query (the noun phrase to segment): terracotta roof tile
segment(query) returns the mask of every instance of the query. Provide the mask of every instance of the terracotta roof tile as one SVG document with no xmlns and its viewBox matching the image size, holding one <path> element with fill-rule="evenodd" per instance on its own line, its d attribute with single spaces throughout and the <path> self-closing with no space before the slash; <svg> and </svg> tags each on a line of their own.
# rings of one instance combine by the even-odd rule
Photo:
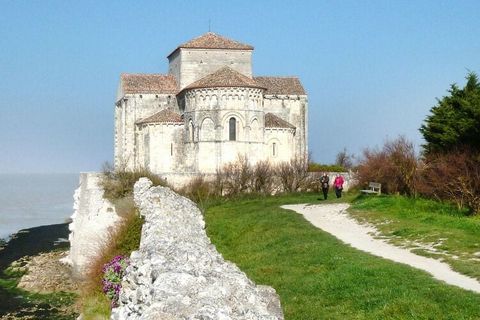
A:
<svg viewBox="0 0 480 320">
<path fill-rule="evenodd" d="M 265 116 L 265 128 L 286 128 L 295 129 L 295 126 L 275 115 L 271 113 L 266 113 Z"/>
<path fill-rule="evenodd" d="M 297 77 L 254 77 L 255 81 L 267 89 L 265 93 L 266 95 L 270 94 L 273 95 L 277 94 L 282 95 L 307 95 L 300 81 Z"/>
<path fill-rule="evenodd" d="M 154 123 L 182 123 L 184 122 L 180 114 L 177 113 L 169 109 L 165 109 L 153 115 L 146 118 L 140 120 L 136 122 L 137 124 Z"/>
<path fill-rule="evenodd" d="M 123 92 L 124 94 L 147 93 L 174 94 L 178 92 L 175 78 L 171 75 L 155 74 L 125 74 L 125 73 L 121 75 L 121 81 Z"/>
<path fill-rule="evenodd" d="M 180 48 L 186 48 L 209 49 L 220 49 L 243 50 L 254 50 L 253 46 L 235 41 L 219 35 L 212 32 L 208 32 L 187 42 L 180 45 L 172 52 L 169 56 L 173 53 Z"/>
<path fill-rule="evenodd" d="M 253 79 L 242 74 L 234 70 L 227 66 L 221 68 L 215 72 L 200 79 L 187 86 L 184 90 L 187 89 L 201 88 L 224 87 L 242 87 L 265 88 L 259 84 Z"/>
</svg>

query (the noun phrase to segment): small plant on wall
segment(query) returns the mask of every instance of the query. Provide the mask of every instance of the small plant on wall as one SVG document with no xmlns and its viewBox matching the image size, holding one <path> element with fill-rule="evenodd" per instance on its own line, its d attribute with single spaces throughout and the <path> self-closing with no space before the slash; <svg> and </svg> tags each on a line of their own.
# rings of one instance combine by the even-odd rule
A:
<svg viewBox="0 0 480 320">
<path fill-rule="evenodd" d="M 103 270 L 103 277 L 102 281 L 103 285 L 103 291 L 110 300 L 112 308 L 117 307 L 121 288 L 121 282 L 124 275 L 126 269 L 129 264 L 129 261 L 127 257 L 120 255 L 118 255 L 109 262 L 104 265 Z"/>
</svg>

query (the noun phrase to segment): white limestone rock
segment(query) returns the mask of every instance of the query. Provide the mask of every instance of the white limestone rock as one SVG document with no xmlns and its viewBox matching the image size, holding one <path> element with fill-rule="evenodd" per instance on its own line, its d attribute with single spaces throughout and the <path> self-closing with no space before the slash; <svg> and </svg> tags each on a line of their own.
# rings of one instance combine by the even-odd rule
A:
<svg viewBox="0 0 480 320">
<path fill-rule="evenodd" d="M 151 182 L 143 177 L 135 184 L 134 195 L 135 201 L 145 219 L 139 250 L 132 253 L 120 297 L 120 306 L 113 310 L 111 319 L 210 319 L 214 320 L 233 319 L 284 319 L 279 298 L 274 289 L 266 286 L 257 286 L 234 264 L 224 260 L 211 243 L 205 232 L 205 224 L 201 212 L 193 202 L 164 187 L 151 187 Z"/>
<path fill-rule="evenodd" d="M 111 202 L 103 198 L 103 189 L 99 184 L 101 177 L 101 173 L 80 173 L 80 184 L 74 195 L 74 212 L 71 217 L 72 221 L 69 225 L 70 235 L 69 233 L 70 248 L 68 256 L 61 260 L 72 267 L 73 275 L 80 279 L 85 278 L 89 266 L 96 258 L 102 249 L 108 239 L 109 232 L 114 229 L 121 219 L 117 214 L 113 205 Z"/>
</svg>

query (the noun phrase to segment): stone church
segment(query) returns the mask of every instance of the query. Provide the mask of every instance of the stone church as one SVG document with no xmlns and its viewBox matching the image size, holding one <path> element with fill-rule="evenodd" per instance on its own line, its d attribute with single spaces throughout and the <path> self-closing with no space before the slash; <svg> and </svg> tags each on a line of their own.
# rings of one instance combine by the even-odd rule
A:
<svg viewBox="0 0 480 320">
<path fill-rule="evenodd" d="M 213 175 L 226 164 L 235 161 L 240 156 L 246 156 L 251 164 L 266 160 L 274 164 L 307 156 L 307 94 L 297 77 L 254 76 L 252 68 L 253 47 L 209 32 L 178 46 L 167 56 L 169 63 L 168 74 L 121 74 L 115 105 L 115 166 L 130 169 L 146 168 L 162 176 L 175 185 L 183 184 L 191 178 L 200 175 Z"/>
</svg>

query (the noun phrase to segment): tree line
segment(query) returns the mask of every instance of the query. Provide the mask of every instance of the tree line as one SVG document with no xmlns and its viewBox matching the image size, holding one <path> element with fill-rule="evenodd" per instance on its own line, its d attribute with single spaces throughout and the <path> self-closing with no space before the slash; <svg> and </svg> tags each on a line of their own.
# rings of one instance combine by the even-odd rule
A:
<svg viewBox="0 0 480 320">
<path fill-rule="evenodd" d="M 368 149 L 364 150 L 362 159 L 359 163 L 357 169 L 360 184 L 366 184 L 370 181 L 382 182 L 382 191 L 410 196 L 422 196 L 439 200 L 454 202 L 459 208 L 467 208 L 470 214 L 480 214 L 480 84 L 476 73 L 470 72 L 466 77 L 466 83 L 464 88 L 452 83 L 447 95 L 437 101 L 422 125 L 419 129 L 425 140 L 421 153 L 417 155 L 412 143 L 402 136 L 394 140 L 387 141 L 381 149 Z"/>
</svg>

